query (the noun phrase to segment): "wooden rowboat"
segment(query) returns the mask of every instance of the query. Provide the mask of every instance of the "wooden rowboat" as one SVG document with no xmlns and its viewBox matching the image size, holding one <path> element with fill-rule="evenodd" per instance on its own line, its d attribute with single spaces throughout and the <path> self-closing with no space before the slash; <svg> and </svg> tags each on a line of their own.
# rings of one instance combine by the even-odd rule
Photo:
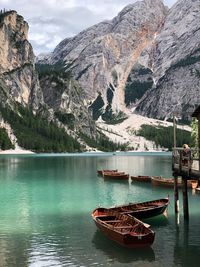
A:
<svg viewBox="0 0 200 267">
<path fill-rule="evenodd" d="M 138 175 L 140 176 L 131 176 L 131 180 L 133 181 L 144 182 L 151 182 L 151 176 L 144 176 Z"/>
<path fill-rule="evenodd" d="M 169 178 L 155 177 L 151 177 L 152 186 L 153 185 L 160 186 L 173 187 L 174 185 L 174 180 L 173 178 Z M 178 187 L 181 187 L 182 186 L 182 182 L 179 178 L 178 180 Z"/>
<path fill-rule="evenodd" d="M 119 171 L 116 169 L 112 169 L 114 170 L 97 170 L 98 175 L 103 176 L 103 173 L 106 173 L 104 172 L 108 173 L 109 172 L 110 173 Z"/>
<path fill-rule="evenodd" d="M 103 216 L 99 214 L 98 209 L 97 209 L 92 212 L 92 217 L 96 225 L 101 231 L 104 234 L 110 239 L 114 241 L 123 246 L 130 248 L 137 248 L 151 246 L 155 238 L 155 234 L 150 228 L 146 227 L 144 223 L 137 219 L 128 215 L 124 215 L 114 212 L 109 212 L 109 211 L 105 214 Z"/>
<path fill-rule="evenodd" d="M 157 186 L 172 187 L 173 189 L 174 185 L 174 178 L 169 178 L 155 177 L 151 177 L 151 180 L 152 184 Z M 187 182 L 187 186 L 190 188 L 196 188 L 198 184 L 199 183 L 195 180 L 188 180 Z M 179 188 L 183 187 L 182 186 L 182 179 L 178 179 L 177 183 Z"/>
<path fill-rule="evenodd" d="M 100 207 L 96 209 L 100 215 L 104 215 L 108 213 L 106 212 L 116 212 L 127 215 L 128 214 L 135 217 L 139 219 L 143 219 L 153 217 L 162 214 L 166 211 L 167 208 L 169 203 L 169 199 L 167 198 L 162 198 L 164 199 L 159 199 L 145 202 L 135 203 L 129 203 L 128 205 L 114 206 L 116 207 L 106 208 Z"/>
<path fill-rule="evenodd" d="M 127 174 L 123 172 L 103 172 L 103 177 L 106 178 L 118 180 L 125 180 L 129 179 L 129 174 Z"/>
</svg>

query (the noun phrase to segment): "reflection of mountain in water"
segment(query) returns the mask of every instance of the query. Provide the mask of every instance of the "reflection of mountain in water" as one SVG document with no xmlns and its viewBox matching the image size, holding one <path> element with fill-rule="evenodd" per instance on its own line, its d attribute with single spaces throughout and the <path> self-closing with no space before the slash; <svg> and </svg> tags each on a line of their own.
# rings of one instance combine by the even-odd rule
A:
<svg viewBox="0 0 200 267">
<path fill-rule="evenodd" d="M 121 263 L 127 263 L 135 261 L 155 261 L 155 255 L 153 250 L 151 247 L 139 249 L 128 249 L 119 245 L 112 241 L 108 239 L 98 230 L 97 230 L 94 235 L 92 241 L 96 249 L 101 250 L 107 255 L 110 259 L 115 260 Z"/>
</svg>

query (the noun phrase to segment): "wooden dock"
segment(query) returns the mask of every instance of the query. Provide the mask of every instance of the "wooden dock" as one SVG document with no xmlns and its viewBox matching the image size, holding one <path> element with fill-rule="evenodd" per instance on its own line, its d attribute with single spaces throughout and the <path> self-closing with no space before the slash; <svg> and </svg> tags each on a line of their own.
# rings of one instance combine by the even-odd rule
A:
<svg viewBox="0 0 200 267">
<path fill-rule="evenodd" d="M 199 180 L 200 178 L 200 163 L 199 158 L 198 158 L 194 156 L 199 154 L 199 150 L 197 149 L 191 149 L 191 153 L 192 157 L 187 156 L 183 156 L 183 148 L 174 148 L 172 158 L 172 168 L 174 175 L 186 177 L 189 179 L 195 179 Z"/>
<path fill-rule="evenodd" d="M 200 164 L 199 153 L 199 149 L 189 149 L 189 152 L 186 156 L 183 148 L 175 148 L 173 149 L 172 160 L 172 167 L 174 179 L 174 191 L 175 209 L 175 213 L 179 213 L 179 196 L 178 187 L 177 180 L 178 182 L 178 177 L 181 176 L 182 178 L 183 186 L 182 184 L 183 200 L 183 204 L 184 218 L 185 220 L 189 220 L 188 196 L 187 185 L 187 180 L 198 180 L 198 184 L 199 186 L 200 178 Z"/>
</svg>

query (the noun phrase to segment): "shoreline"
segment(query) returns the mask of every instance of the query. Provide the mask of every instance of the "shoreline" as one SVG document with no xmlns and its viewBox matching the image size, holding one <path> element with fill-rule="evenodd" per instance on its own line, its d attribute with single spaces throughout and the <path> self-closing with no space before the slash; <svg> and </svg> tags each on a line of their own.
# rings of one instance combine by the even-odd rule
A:
<svg viewBox="0 0 200 267">
<path fill-rule="evenodd" d="M 12 149 L 10 150 L 0 150 L 0 155 L 8 155 L 17 154 L 15 155 L 20 154 L 35 154 L 35 153 L 29 150 L 17 149 Z"/>
<path fill-rule="evenodd" d="M 86 151 L 77 153 L 77 152 L 72 153 L 66 152 L 54 152 L 53 154 L 87 154 L 96 154 L 113 153 L 111 154 L 116 155 L 122 153 L 150 153 L 168 153 L 172 151 L 153 150 L 146 151 L 142 150 L 131 150 L 129 151 L 111 151 L 107 152 L 101 151 Z M 29 150 L 17 149 L 15 150 L 0 150 L 0 155 L 18 155 L 39 154 L 34 152 L 33 152 Z M 45 152 L 43 153 L 38 153 L 41 154 L 52 154 L 52 153 Z"/>
</svg>

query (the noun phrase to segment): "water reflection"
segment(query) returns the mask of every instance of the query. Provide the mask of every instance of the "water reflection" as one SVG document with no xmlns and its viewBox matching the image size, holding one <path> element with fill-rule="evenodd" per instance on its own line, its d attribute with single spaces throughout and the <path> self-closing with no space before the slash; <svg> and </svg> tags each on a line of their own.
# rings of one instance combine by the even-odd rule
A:
<svg viewBox="0 0 200 267">
<path fill-rule="evenodd" d="M 145 219 L 144 222 L 147 223 L 152 226 L 155 231 L 156 231 L 157 228 L 165 227 L 165 226 L 169 225 L 169 221 L 167 217 L 166 216 L 162 214 L 162 215 L 157 216 L 152 218 Z"/>
<path fill-rule="evenodd" d="M 155 261 L 155 255 L 153 250 L 151 247 L 139 249 L 128 249 L 123 247 L 108 239 L 98 230 L 97 230 L 94 235 L 92 241 L 96 249 L 103 251 L 112 261 L 116 261 L 122 263 L 130 263 L 136 261 L 146 261 L 150 262 Z"/>
<path fill-rule="evenodd" d="M 195 239 L 199 239 L 199 230 L 198 230 L 199 226 L 197 226 L 198 228 L 196 228 L 190 227 L 189 222 L 184 221 L 182 224 L 177 225 L 176 232 L 176 236 L 174 250 L 174 264 L 175 266 L 179 266 L 188 267 L 186 266 L 194 267 L 198 266 L 200 252 L 199 241 L 198 241 L 196 245 L 194 243 Z"/>
</svg>

